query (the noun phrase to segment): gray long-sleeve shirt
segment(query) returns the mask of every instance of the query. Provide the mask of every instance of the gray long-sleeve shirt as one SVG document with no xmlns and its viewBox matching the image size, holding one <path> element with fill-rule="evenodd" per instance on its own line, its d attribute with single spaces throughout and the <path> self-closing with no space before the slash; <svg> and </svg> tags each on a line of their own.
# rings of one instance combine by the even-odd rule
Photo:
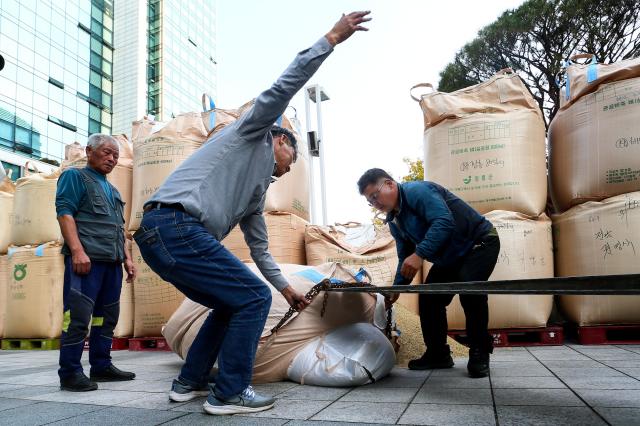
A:
<svg viewBox="0 0 640 426">
<path fill-rule="evenodd" d="M 283 290 L 288 284 L 268 250 L 268 236 L 263 214 L 266 190 L 271 182 L 275 161 L 270 129 L 279 116 L 283 114 L 290 100 L 306 83 L 333 50 L 327 38 L 323 37 L 310 48 L 299 53 L 293 62 L 272 86 L 257 97 L 254 105 L 238 120 L 217 133 L 173 172 L 148 202 L 180 203 L 189 214 L 199 219 L 213 236 L 221 242 L 238 223 L 251 252 L 251 257 L 262 273 L 276 289 Z"/>
</svg>

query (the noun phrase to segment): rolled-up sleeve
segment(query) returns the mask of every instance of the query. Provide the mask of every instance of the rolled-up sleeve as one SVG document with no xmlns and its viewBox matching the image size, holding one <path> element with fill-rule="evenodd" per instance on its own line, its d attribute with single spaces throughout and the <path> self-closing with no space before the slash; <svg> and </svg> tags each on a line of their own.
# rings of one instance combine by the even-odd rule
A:
<svg viewBox="0 0 640 426">
<path fill-rule="evenodd" d="M 244 217 L 239 224 L 244 236 L 245 241 L 250 249 L 250 253 L 253 260 L 263 275 L 279 292 L 289 285 L 289 284 L 271 255 L 268 249 L 268 235 L 266 226 L 261 207 L 252 214 Z"/>
<path fill-rule="evenodd" d="M 71 168 L 63 172 L 58 179 L 56 195 L 56 209 L 57 217 L 68 215 L 75 216 L 82 200 L 86 192 L 86 187 L 78 170 Z"/>
</svg>

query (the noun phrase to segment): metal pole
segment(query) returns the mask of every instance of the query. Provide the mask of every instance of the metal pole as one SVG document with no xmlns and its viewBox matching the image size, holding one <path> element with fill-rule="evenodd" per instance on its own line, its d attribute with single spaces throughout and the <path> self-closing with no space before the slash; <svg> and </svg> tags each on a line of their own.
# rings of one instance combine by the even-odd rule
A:
<svg viewBox="0 0 640 426">
<path fill-rule="evenodd" d="M 315 204 L 316 206 L 315 193 L 315 185 L 314 162 L 314 158 L 309 151 L 309 168 L 310 174 L 309 178 L 310 198 L 310 221 L 313 225 L 315 223 L 316 215 L 316 211 Z M 311 128 L 311 120 L 310 101 L 309 94 L 308 90 L 304 90 L 305 96 L 305 115 L 307 136 Z M 308 146 L 308 139 L 307 141 L 307 148 Z"/>
<path fill-rule="evenodd" d="M 322 217 L 323 225 L 328 225 L 327 218 L 326 182 L 325 175 L 325 149 L 324 151 L 325 142 L 323 134 L 322 123 L 322 90 L 320 86 L 316 84 L 315 89 L 315 95 L 317 110 L 317 116 L 318 136 L 320 143 L 319 147 L 320 167 L 321 192 L 322 210 Z"/>
</svg>

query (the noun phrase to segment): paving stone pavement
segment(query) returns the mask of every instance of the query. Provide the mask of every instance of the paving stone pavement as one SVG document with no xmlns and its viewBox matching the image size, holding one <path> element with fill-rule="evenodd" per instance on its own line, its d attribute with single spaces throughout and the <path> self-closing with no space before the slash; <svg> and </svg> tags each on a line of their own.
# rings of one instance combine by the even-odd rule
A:
<svg viewBox="0 0 640 426">
<path fill-rule="evenodd" d="M 325 388 L 286 382 L 256 385 L 256 391 L 276 396 L 277 402 L 273 410 L 241 416 L 216 417 L 202 414 L 203 397 L 187 403 L 171 403 L 167 396 L 171 381 L 179 372 L 182 362 L 174 353 L 113 351 L 114 364 L 123 369 L 136 372 L 138 378 L 133 382 L 101 383 L 98 391 L 86 393 L 60 392 L 57 372 L 58 351 L 0 351 L 0 424 L 21 425 L 205 425 L 330 425 L 335 426 L 361 424 L 469 425 L 640 425 L 640 345 L 595 346 L 566 345 L 554 347 L 507 348 L 496 349 L 492 359 L 491 378 L 471 379 L 466 376 L 466 359 L 457 359 L 454 369 L 420 372 L 395 367 L 389 376 L 373 384 L 355 388 Z"/>
</svg>

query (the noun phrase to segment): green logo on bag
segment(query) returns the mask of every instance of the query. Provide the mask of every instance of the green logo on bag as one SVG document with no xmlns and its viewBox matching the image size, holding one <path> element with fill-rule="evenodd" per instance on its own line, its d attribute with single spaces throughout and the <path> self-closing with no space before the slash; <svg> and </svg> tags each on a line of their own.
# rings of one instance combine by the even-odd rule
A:
<svg viewBox="0 0 640 426">
<path fill-rule="evenodd" d="M 13 276 L 16 281 L 20 281 L 24 279 L 26 277 L 27 273 L 27 264 L 18 264 L 16 265 L 15 266 Z"/>
<path fill-rule="evenodd" d="M 466 184 L 469 184 L 471 181 L 471 176 L 466 177 L 468 178 L 463 178 L 463 182 Z"/>
</svg>

